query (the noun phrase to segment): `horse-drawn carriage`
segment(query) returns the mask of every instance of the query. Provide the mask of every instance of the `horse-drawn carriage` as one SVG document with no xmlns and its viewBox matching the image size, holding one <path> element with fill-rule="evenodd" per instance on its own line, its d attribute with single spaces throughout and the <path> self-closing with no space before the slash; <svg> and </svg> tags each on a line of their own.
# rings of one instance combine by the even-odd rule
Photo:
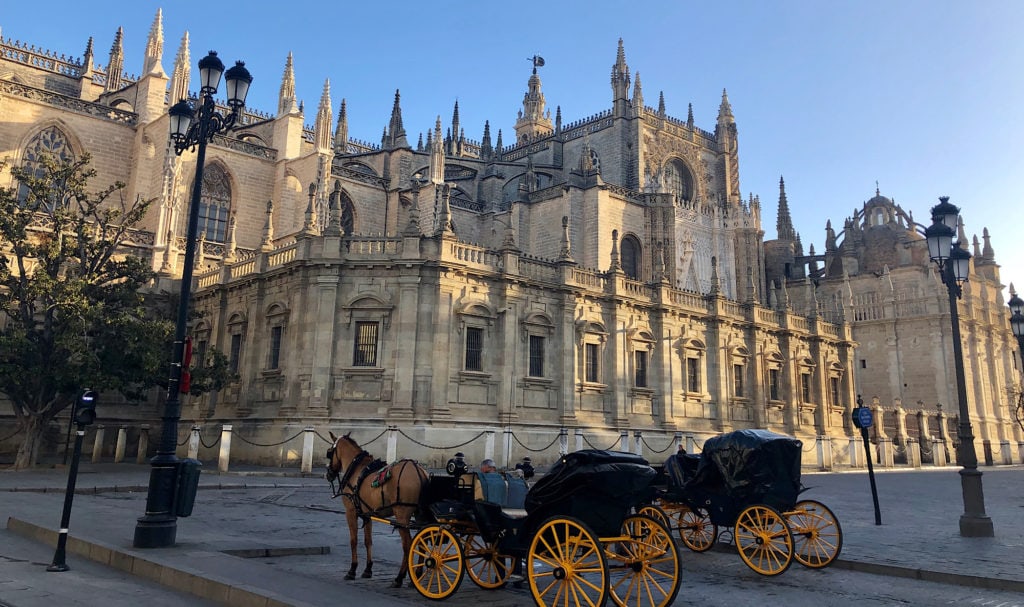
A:
<svg viewBox="0 0 1024 607">
<path fill-rule="evenodd" d="M 355 518 L 387 522 L 402 531 L 406 558 L 395 582 L 399 585 L 407 568 L 412 584 L 428 599 L 444 599 L 456 591 L 466 575 L 481 588 L 492 589 L 503 587 L 514 572 L 523 576 L 537 605 L 602 606 L 609 597 L 618 605 L 670 606 L 678 592 L 681 574 L 680 558 L 668 527 L 661 521 L 632 511 L 653 498 L 651 483 L 657 473 L 643 458 L 623 452 L 583 451 L 567 454 L 527 492 L 523 480 L 492 473 L 470 473 L 457 476 L 431 476 L 419 482 L 415 508 L 408 488 L 403 499 L 395 490 L 390 506 L 370 503 L 371 496 L 386 493 L 386 486 L 364 492 L 362 480 L 350 482 L 353 452 L 364 453 L 348 436 L 337 439 L 329 454 L 329 480 L 342 475 L 342 488 L 335 493 L 346 497 L 353 545 L 353 565 L 348 576 L 355 576 Z M 411 528 L 418 531 L 406 544 Z"/>
<path fill-rule="evenodd" d="M 660 517 L 678 532 L 684 545 L 696 552 L 703 552 L 711 548 L 719 538 L 719 529 L 723 528 L 722 535 L 730 535 L 742 559 L 751 569 L 768 577 L 785 572 L 794 560 L 808 567 L 821 568 L 830 565 L 838 556 L 842 546 L 842 532 L 838 521 L 828 506 L 813 500 L 800 500 L 799 495 L 804 489 L 800 479 L 802 443 L 797 439 L 763 430 L 742 430 L 716 436 L 706 441 L 700 455 L 678 454 L 669 458 L 659 479 L 655 505 L 641 510 Z"/>
</svg>

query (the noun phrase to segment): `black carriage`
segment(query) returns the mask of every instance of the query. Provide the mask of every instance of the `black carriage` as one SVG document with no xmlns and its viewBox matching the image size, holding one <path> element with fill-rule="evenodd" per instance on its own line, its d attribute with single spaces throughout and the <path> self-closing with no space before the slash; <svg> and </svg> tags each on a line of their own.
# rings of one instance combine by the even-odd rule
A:
<svg viewBox="0 0 1024 607">
<path fill-rule="evenodd" d="M 808 567 L 817 568 L 828 566 L 838 557 L 842 544 L 842 532 L 838 521 L 830 509 L 820 502 L 800 499 L 802 442 L 792 437 L 763 430 L 739 430 L 707 439 L 700 455 L 680 453 L 669 458 L 659 476 L 656 505 L 641 510 L 660 517 L 678 532 L 683 543 L 692 550 L 702 552 L 711 548 L 719 538 L 719 528 L 723 529 L 723 537 L 729 533 L 743 561 L 756 572 L 769 576 L 783 573 L 794 560 Z"/>
<path fill-rule="evenodd" d="M 643 458 L 627 453 L 589 450 L 567 454 L 527 492 L 523 479 L 494 473 L 471 473 L 453 477 L 433 476 L 421 499 L 422 519 L 430 521 L 416 534 L 407 558 L 410 576 L 418 592 L 431 599 L 444 599 L 456 591 L 466 574 L 480 587 L 491 589 L 503 587 L 514 572 L 523 576 L 537 605 L 603 605 L 609 596 L 618 605 L 670 605 L 675 598 L 680 584 L 680 560 L 669 529 L 663 522 L 642 514 L 632 514 L 638 506 L 653 499 L 652 481 L 657 473 Z"/>
</svg>

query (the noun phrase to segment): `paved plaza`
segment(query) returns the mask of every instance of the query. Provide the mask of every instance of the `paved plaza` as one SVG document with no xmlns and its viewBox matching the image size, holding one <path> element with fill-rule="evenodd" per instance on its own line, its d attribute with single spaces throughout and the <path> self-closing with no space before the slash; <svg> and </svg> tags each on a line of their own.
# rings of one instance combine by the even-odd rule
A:
<svg viewBox="0 0 1024 607">
<path fill-rule="evenodd" d="M 375 526 L 375 579 L 346 582 L 341 579 L 351 560 L 340 500 L 332 500 L 325 480 L 274 470 L 252 470 L 226 474 L 204 472 L 193 516 L 179 520 L 176 547 L 138 551 L 131 546 L 136 519 L 143 513 L 150 467 L 131 464 L 82 464 L 72 515 L 67 573 L 48 573 L 68 474 L 63 468 L 0 473 L 0 570 L 0 604 L 15 607 L 140 604 L 142 596 L 148 606 L 221 604 L 263 607 L 352 604 L 369 607 L 380 605 L 418 605 L 427 602 L 413 588 L 388 589 L 400 558 L 399 538 L 388 527 Z M 985 505 L 995 525 L 995 538 L 961 538 L 957 530 L 963 502 L 956 468 L 880 472 L 876 474 L 883 525 L 875 526 L 867 473 L 804 474 L 805 497 L 822 501 L 834 510 L 844 530 L 841 558 L 828 570 L 808 570 L 796 565 L 777 578 L 764 578 L 747 569 L 734 552 L 724 549 L 698 555 L 681 547 L 684 574 L 677 605 L 853 605 L 1024 605 L 1024 466 L 984 468 Z M 446 603 L 453 605 L 532 605 L 527 589 L 480 590 L 467 580 Z"/>
</svg>

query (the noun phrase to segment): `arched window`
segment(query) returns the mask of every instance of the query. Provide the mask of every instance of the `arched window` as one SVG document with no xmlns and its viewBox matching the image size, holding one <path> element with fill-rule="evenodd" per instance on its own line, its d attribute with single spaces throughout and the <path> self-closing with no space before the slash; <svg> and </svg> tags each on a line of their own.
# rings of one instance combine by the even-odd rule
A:
<svg viewBox="0 0 1024 607">
<path fill-rule="evenodd" d="M 231 203 L 231 188 L 229 179 L 225 170 L 219 164 L 211 164 L 206 166 L 203 176 L 199 212 L 198 234 L 205 234 L 206 240 L 213 242 L 225 242 Z"/>
<path fill-rule="evenodd" d="M 623 238 L 621 244 L 621 263 L 623 271 L 627 277 L 636 280 L 640 280 L 641 260 L 641 254 L 640 243 L 635 237 L 630 235 Z"/>
<path fill-rule="evenodd" d="M 46 174 L 43 158 L 48 156 L 60 163 L 69 163 L 75 161 L 75 156 L 64 133 L 54 125 L 44 129 L 35 135 L 28 143 L 25 150 L 23 167 L 33 176 L 37 178 L 43 178 Z M 27 199 L 30 190 L 25 184 L 19 184 L 18 198 L 23 204 Z M 56 205 L 56 200 L 51 200 L 45 205 L 41 205 L 38 210 L 42 211 L 53 212 Z"/>
<path fill-rule="evenodd" d="M 676 195 L 679 202 L 690 202 L 693 198 L 693 178 L 688 168 L 679 159 L 671 159 L 666 164 L 664 170 L 664 184 L 667 191 Z"/>
</svg>

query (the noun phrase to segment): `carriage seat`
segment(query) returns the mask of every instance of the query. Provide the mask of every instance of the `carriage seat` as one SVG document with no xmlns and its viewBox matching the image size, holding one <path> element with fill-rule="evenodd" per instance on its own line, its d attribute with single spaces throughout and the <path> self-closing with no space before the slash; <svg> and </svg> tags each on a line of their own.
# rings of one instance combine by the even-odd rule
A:
<svg viewBox="0 0 1024 607">
<path fill-rule="evenodd" d="M 483 473 L 477 472 L 475 476 L 474 489 L 474 500 L 488 502 L 500 506 L 503 514 L 512 518 L 522 518 L 526 516 L 524 505 L 525 497 L 528 489 L 525 479 L 520 478 L 495 472 Z"/>
</svg>

